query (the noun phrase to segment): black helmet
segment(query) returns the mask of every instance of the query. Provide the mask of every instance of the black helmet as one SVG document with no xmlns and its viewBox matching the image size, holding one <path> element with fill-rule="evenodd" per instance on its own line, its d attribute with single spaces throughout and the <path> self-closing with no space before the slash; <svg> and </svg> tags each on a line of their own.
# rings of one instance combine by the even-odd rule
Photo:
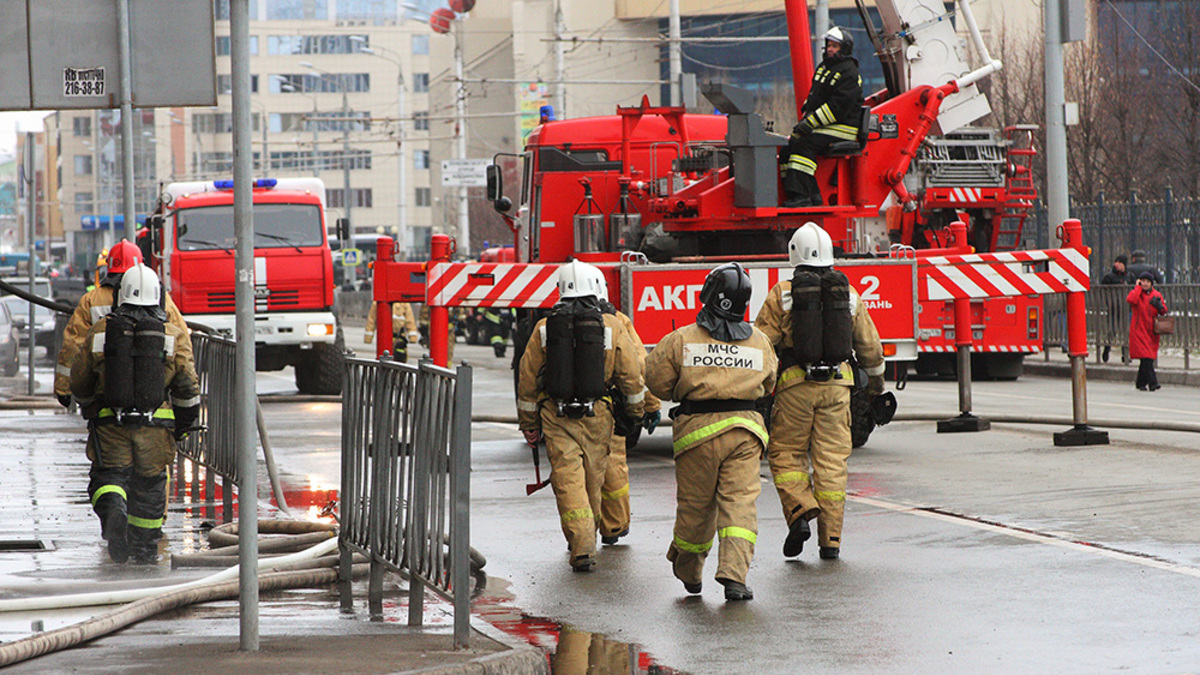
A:
<svg viewBox="0 0 1200 675">
<path fill-rule="evenodd" d="M 700 299 L 705 308 L 709 309 L 721 318 L 732 321 L 743 321 L 752 293 L 752 285 L 748 273 L 739 263 L 734 262 L 718 266 L 708 274 L 700 294 Z"/>
<path fill-rule="evenodd" d="M 853 38 L 849 32 L 833 25 L 823 36 L 823 41 L 832 41 L 841 44 L 840 54 L 846 56 L 852 55 L 854 44 Z"/>
</svg>

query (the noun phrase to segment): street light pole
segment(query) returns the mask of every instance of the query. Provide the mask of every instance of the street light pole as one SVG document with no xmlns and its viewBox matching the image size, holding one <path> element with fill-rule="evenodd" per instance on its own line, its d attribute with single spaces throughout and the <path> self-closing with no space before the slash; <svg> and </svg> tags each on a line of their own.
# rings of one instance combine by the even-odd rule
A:
<svg viewBox="0 0 1200 675">
<path fill-rule="evenodd" d="M 333 74 L 317 68 L 312 63 L 301 63 L 300 65 L 315 71 L 323 78 L 332 79 L 341 91 L 342 97 L 343 154 L 342 158 L 343 178 L 343 210 L 345 218 L 350 221 L 353 201 L 351 192 L 350 177 L 350 121 L 348 99 L 345 81 L 333 78 Z M 346 279 L 352 286 L 356 284 L 356 267 L 348 267 L 346 271 Z M 350 229 L 350 240 L 342 242 L 342 251 L 353 247 L 353 236 L 354 228 L 351 222 Z"/>
<path fill-rule="evenodd" d="M 403 63 L 398 52 L 379 47 L 382 51 L 390 51 L 397 56 L 394 60 L 376 52 L 374 47 L 362 46 L 359 51 L 388 61 L 397 65 L 397 88 L 398 94 L 397 105 L 397 159 L 398 163 L 397 230 L 399 235 L 398 250 L 409 251 L 412 244 L 412 238 L 408 230 L 407 217 L 407 140 L 405 129 L 407 114 L 405 103 L 406 91 Z M 351 35 L 351 42 L 366 42 L 363 38 Z"/>
<path fill-rule="evenodd" d="M 460 160 L 465 160 L 467 156 L 466 141 L 466 93 L 464 77 L 464 67 L 461 40 L 462 22 L 459 18 L 458 25 L 454 31 L 455 41 L 454 56 L 455 70 L 458 88 L 456 98 L 456 127 L 457 155 Z M 458 191 L 458 202 L 460 233 L 458 244 L 458 251 L 464 255 L 470 257 L 470 233 L 468 191 L 467 186 L 459 186 Z"/>
</svg>

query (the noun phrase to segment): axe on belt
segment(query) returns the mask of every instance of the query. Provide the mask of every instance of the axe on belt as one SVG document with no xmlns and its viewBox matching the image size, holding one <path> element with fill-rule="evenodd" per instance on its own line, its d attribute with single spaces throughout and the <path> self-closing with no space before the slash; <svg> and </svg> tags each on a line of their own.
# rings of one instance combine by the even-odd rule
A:
<svg viewBox="0 0 1200 675">
<path fill-rule="evenodd" d="M 540 476 L 540 453 L 539 448 L 545 444 L 543 441 L 531 446 L 535 471 L 535 482 L 525 486 L 527 496 L 532 494 L 545 487 L 549 484 L 550 480 L 549 476 L 543 481 Z"/>
</svg>

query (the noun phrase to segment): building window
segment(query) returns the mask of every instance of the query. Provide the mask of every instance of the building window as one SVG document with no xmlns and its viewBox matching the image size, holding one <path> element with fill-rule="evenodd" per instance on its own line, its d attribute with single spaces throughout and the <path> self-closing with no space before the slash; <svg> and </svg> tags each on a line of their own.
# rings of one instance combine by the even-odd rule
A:
<svg viewBox="0 0 1200 675">
<path fill-rule="evenodd" d="M 91 175 L 93 172 L 93 157 L 90 155 L 76 155 L 74 158 L 74 170 L 76 175 Z"/>
<path fill-rule="evenodd" d="M 233 133 L 233 117 L 231 113 L 212 113 L 200 114 L 192 114 L 193 133 L 201 134 L 226 133 Z M 252 129 L 257 132 L 260 128 L 260 113 L 253 113 L 251 117 Z"/>
<path fill-rule="evenodd" d="M 397 3 L 393 0 L 336 0 L 337 19 L 342 20 L 350 20 L 369 21 L 375 24 L 398 20 Z"/>
<path fill-rule="evenodd" d="M 329 74 L 282 74 L 272 75 L 269 79 L 269 89 L 271 93 L 311 93 L 370 92 L 370 78 L 368 73 L 331 73 Z"/>
<path fill-rule="evenodd" d="M 275 55 L 320 54 L 347 54 L 360 53 L 362 49 L 369 46 L 369 35 L 294 35 L 290 36 L 268 36 L 268 53 Z"/>
<path fill-rule="evenodd" d="M 419 34 L 412 35 L 412 53 L 415 55 L 428 55 L 430 47 L 429 35 Z"/>
<path fill-rule="evenodd" d="M 325 20 L 329 18 L 327 0 L 266 0 L 266 20 Z"/>
<path fill-rule="evenodd" d="M 229 56 L 231 53 L 231 41 L 230 36 L 218 36 L 215 38 L 216 44 L 216 54 L 219 56 Z M 249 36 L 249 51 L 251 55 L 258 55 L 258 36 Z"/>
<path fill-rule="evenodd" d="M 232 75 L 217 75 L 217 94 L 232 94 Z M 251 93 L 258 93 L 258 75 L 251 75 Z"/>
<path fill-rule="evenodd" d="M 414 93 L 427 93 L 429 90 L 429 73 L 413 73 L 413 89 Z"/>
<path fill-rule="evenodd" d="M 93 192 L 76 192 L 74 195 L 74 208 L 79 213 L 92 213 L 93 196 Z"/>
<path fill-rule="evenodd" d="M 431 193 L 431 189 L 426 187 L 418 187 L 415 191 L 415 205 L 418 207 L 430 207 L 432 204 Z"/>
<path fill-rule="evenodd" d="M 214 16 L 216 20 L 228 21 L 230 17 L 230 0 L 216 0 L 214 8 Z M 249 2 L 250 20 L 258 20 L 257 2 Z"/>
<path fill-rule="evenodd" d="M 91 124 L 92 120 L 90 116 L 86 117 L 77 117 L 73 118 L 73 135 L 77 137 L 91 137 Z"/>
<path fill-rule="evenodd" d="M 413 116 L 414 125 L 414 129 L 420 131 L 429 131 L 429 112 L 415 112 Z"/>
<path fill-rule="evenodd" d="M 430 150 L 416 150 L 414 153 L 414 168 L 419 170 L 424 169 L 429 169 L 430 157 Z"/>
<path fill-rule="evenodd" d="M 371 208 L 373 205 L 372 190 L 369 188 L 361 188 L 355 189 L 351 188 L 351 193 L 353 197 L 352 207 L 357 208 Z M 331 208 L 345 208 L 344 189 L 328 189 L 326 193 L 327 202 L 327 206 Z"/>
</svg>

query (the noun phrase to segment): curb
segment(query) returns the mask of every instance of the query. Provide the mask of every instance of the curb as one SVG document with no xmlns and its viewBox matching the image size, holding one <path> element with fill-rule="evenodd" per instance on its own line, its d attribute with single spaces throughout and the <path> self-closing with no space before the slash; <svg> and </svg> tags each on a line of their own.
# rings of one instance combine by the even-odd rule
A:
<svg viewBox="0 0 1200 675">
<path fill-rule="evenodd" d="M 1137 373 L 1137 367 L 1129 367 L 1087 364 L 1085 367 L 1088 379 L 1110 381 L 1134 383 Z M 1165 369 L 1155 369 L 1160 384 L 1200 387 L 1200 371 L 1195 370 Z M 1047 362 L 1032 362 L 1027 359 L 1024 365 L 1025 374 L 1069 379 L 1071 375 L 1071 367 L 1069 363 Z"/>
<path fill-rule="evenodd" d="M 471 661 L 450 666 L 436 666 L 431 668 L 410 671 L 406 671 L 401 675 L 550 675 L 549 663 L 545 653 L 541 650 L 525 642 L 518 640 L 479 617 L 472 615 L 470 620 L 471 628 L 490 639 L 507 647 L 508 651 L 487 655 Z"/>
</svg>

